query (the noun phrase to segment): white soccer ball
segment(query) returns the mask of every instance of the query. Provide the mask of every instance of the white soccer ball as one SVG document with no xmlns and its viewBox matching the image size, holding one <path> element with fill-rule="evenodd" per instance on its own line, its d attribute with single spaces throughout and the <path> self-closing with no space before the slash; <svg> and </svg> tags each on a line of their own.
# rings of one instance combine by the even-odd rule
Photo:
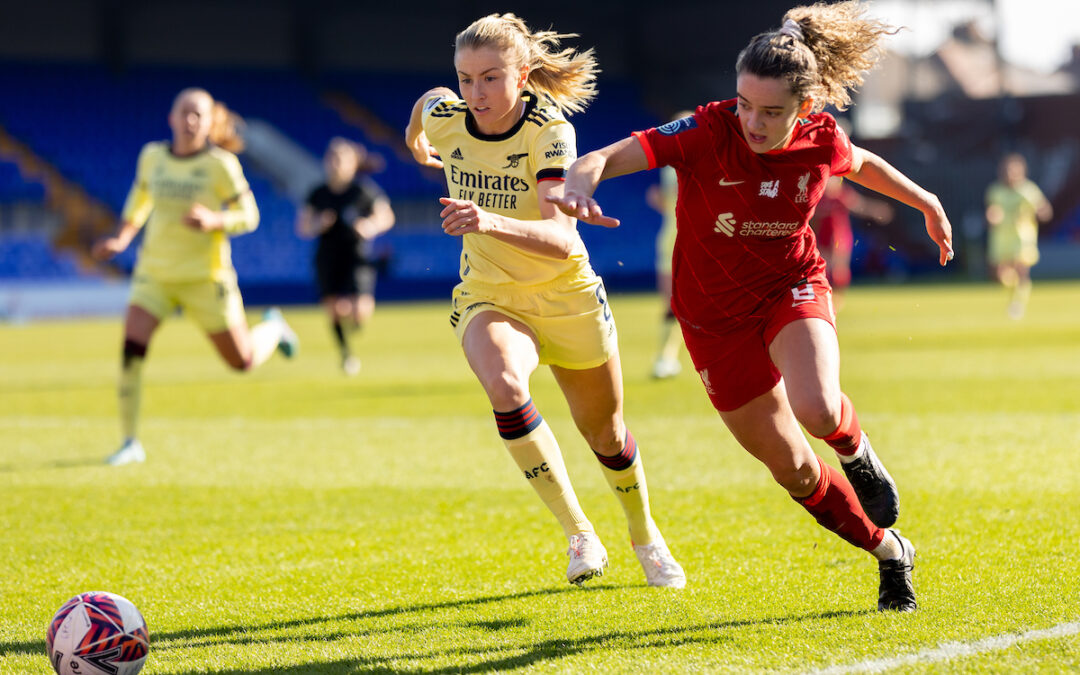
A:
<svg viewBox="0 0 1080 675">
<path fill-rule="evenodd" d="M 149 651 L 149 637 L 146 623 L 137 608 L 129 601 L 118 595 L 106 592 L 95 591 L 80 594 L 67 601 L 56 613 L 49 625 L 46 638 L 47 651 L 52 667 L 58 675 L 136 675 L 143 666 Z"/>
</svg>

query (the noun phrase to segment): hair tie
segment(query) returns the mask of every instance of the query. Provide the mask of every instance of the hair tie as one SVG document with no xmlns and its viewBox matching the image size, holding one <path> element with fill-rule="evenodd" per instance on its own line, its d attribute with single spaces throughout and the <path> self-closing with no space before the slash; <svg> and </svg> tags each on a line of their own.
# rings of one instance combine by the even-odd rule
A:
<svg viewBox="0 0 1080 675">
<path fill-rule="evenodd" d="M 792 38 L 799 41 L 804 41 L 804 33 L 799 23 L 793 19 L 787 18 L 778 32 L 783 35 L 787 35 Z"/>
</svg>

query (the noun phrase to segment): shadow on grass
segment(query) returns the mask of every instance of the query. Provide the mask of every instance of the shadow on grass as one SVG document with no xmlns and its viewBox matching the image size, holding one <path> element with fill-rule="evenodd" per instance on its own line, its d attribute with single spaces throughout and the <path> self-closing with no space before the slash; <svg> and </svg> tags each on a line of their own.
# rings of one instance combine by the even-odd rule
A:
<svg viewBox="0 0 1080 675">
<path fill-rule="evenodd" d="M 642 649 L 697 644 L 716 644 L 731 643 L 736 639 L 729 631 L 755 626 L 784 625 L 807 621 L 823 620 L 874 614 L 872 610 L 820 612 L 797 616 L 703 623 L 659 629 L 617 630 L 581 638 L 559 637 L 537 642 L 524 642 L 518 645 L 469 648 L 436 649 L 376 657 L 357 656 L 328 662 L 303 664 L 295 666 L 211 671 L 219 675 L 269 675 L 274 674 L 295 675 L 312 673 L 326 675 L 342 673 L 397 673 L 435 675 L 454 673 L 474 673 L 497 672 L 535 666 L 543 669 L 545 663 L 604 647 L 611 641 L 630 642 L 624 649 Z M 478 655 L 483 658 L 478 662 L 431 668 L 425 667 L 405 668 L 399 664 L 405 662 L 458 657 L 460 661 L 475 661 Z M 435 626 L 421 626 L 420 629 L 475 625 L 471 623 L 439 623 Z M 185 671 L 179 675 L 193 675 L 208 671 Z M 601 591 L 615 589 L 602 587 L 590 590 Z M 312 641 L 322 641 L 326 636 L 320 636 Z M 514 652 L 502 657 L 498 652 Z"/>
<path fill-rule="evenodd" d="M 552 595 L 570 592 L 577 593 L 601 590 L 602 587 L 575 589 L 567 587 L 539 589 L 510 594 L 487 596 L 400 607 L 390 607 L 339 615 L 270 622 L 254 625 L 226 626 L 161 633 L 154 632 L 150 625 L 152 646 L 170 642 L 181 642 L 177 646 L 225 644 L 243 644 L 275 641 L 275 638 L 261 638 L 253 636 L 255 632 L 280 630 L 343 621 L 355 621 L 443 609 L 452 609 L 513 600 L 543 595 Z M 45 640 L 24 642 L 0 642 L 0 656 L 45 652 Z M 360 631 L 341 632 L 338 636 L 324 633 L 311 639 L 322 641 L 336 637 L 355 636 L 366 632 Z M 506 628 L 521 622 L 517 619 L 509 619 L 502 622 L 471 622 L 475 626 L 499 624 Z M 371 631 L 366 633 L 394 632 L 401 629 L 397 627 L 392 629 Z M 613 590 L 620 587 L 608 586 Z"/>
<path fill-rule="evenodd" d="M 473 673 L 508 670 L 537 665 L 600 648 L 612 641 L 626 642 L 628 649 L 642 649 L 690 644 L 721 644 L 735 641 L 732 631 L 747 627 L 788 624 L 875 614 L 871 610 L 818 612 L 804 615 L 701 623 L 660 629 L 616 630 L 584 637 L 555 637 L 545 640 L 477 647 L 449 647 L 398 653 L 386 656 L 357 656 L 326 662 L 301 664 L 296 666 L 208 671 L 204 669 L 185 671 L 180 675 L 211 672 L 221 675 L 239 675 L 367 673 Z M 527 626 L 529 619 L 513 616 L 490 620 L 446 621 L 437 617 L 420 618 L 407 624 L 355 630 L 316 631 L 305 636 L 258 635 L 262 633 L 341 622 L 404 616 L 442 609 L 458 609 L 565 593 L 602 593 L 637 587 L 626 585 L 583 588 L 546 588 L 514 593 L 393 607 L 329 616 L 159 633 L 151 632 L 151 653 L 193 647 L 224 645 L 270 644 L 283 642 L 323 644 L 336 640 L 381 634 L 421 635 L 434 629 L 477 628 L 494 632 Z M 45 656 L 44 640 L 25 642 L 0 642 L 0 656 L 34 654 Z M 458 661 L 458 665 L 430 668 L 423 667 L 405 668 L 400 664 L 427 660 Z"/>
<path fill-rule="evenodd" d="M 20 473 L 40 470 L 97 467 L 105 467 L 104 456 L 96 456 L 92 458 L 85 457 L 53 460 L 45 462 L 25 462 L 17 464 L 0 464 L 0 473 Z"/>
</svg>

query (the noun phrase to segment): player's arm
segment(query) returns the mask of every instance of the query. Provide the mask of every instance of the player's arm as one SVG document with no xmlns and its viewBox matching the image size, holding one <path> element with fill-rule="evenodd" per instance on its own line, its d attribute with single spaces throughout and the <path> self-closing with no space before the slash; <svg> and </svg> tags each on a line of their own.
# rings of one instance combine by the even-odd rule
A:
<svg viewBox="0 0 1080 675">
<path fill-rule="evenodd" d="M 928 234 L 939 247 L 939 262 L 943 266 L 953 258 L 952 235 L 951 225 L 937 196 L 919 186 L 890 164 L 875 154 L 852 144 L 851 170 L 844 176 L 867 188 L 892 198 L 916 209 L 923 213 Z"/>
<path fill-rule="evenodd" d="M 148 144 L 140 153 L 137 163 L 136 175 L 121 212 L 120 225 L 115 233 L 98 241 L 93 245 L 91 253 L 94 258 L 102 261 L 110 259 L 126 250 L 148 218 L 154 206 L 153 199 L 148 187 L 148 178 L 151 162 L 152 144 Z"/>
<path fill-rule="evenodd" d="M 423 128 L 423 115 L 426 102 L 433 96 L 453 97 L 457 96 L 453 91 L 445 87 L 436 87 L 426 92 L 417 100 L 412 109 L 409 121 L 405 131 L 405 141 L 417 162 L 422 165 L 437 168 L 442 168 L 443 164 L 437 157 L 437 152 L 428 140 Z"/>
<path fill-rule="evenodd" d="M 547 180 L 537 183 L 540 212 L 543 220 L 521 220 L 485 211 L 471 201 L 442 197 L 440 201 L 445 207 L 440 215 L 443 219 L 443 231 L 456 237 L 471 232 L 493 237 L 527 251 L 558 259 L 566 259 L 572 254 L 577 241 L 577 237 L 574 219 L 560 211 L 555 205 L 562 196 L 564 185 L 562 181 Z"/>
<path fill-rule="evenodd" d="M 197 230 L 204 232 L 222 231 L 230 236 L 236 236 L 254 231 L 259 224 L 259 212 L 251 189 L 243 174 L 239 161 L 234 155 L 228 154 L 222 159 L 216 179 L 217 185 L 216 193 L 224 196 L 220 210 L 215 210 L 196 201 L 182 219 L 185 224 Z"/>
<path fill-rule="evenodd" d="M 388 198 L 381 194 L 373 201 L 371 214 L 365 217 L 360 217 L 355 220 L 353 225 L 358 234 L 365 239 L 372 239 L 391 229 L 395 223 L 396 217 Z"/>
<path fill-rule="evenodd" d="M 600 149 L 589 153 L 577 159 L 569 168 L 563 194 L 552 193 L 544 196 L 544 201 L 554 204 L 564 214 L 590 224 L 616 228 L 621 222 L 617 219 L 604 215 L 601 207 L 592 196 L 601 181 L 612 178 L 648 169 L 649 161 L 643 147 L 638 139 L 632 136 Z"/>
</svg>

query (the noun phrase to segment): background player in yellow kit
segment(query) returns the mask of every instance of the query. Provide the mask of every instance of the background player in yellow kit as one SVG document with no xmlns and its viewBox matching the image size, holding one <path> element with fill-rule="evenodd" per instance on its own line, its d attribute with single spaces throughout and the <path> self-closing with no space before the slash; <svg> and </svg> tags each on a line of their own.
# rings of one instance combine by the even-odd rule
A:
<svg viewBox="0 0 1080 675">
<path fill-rule="evenodd" d="M 224 360 L 236 370 L 249 370 L 267 360 L 278 347 L 288 357 L 295 353 L 298 339 L 275 309 L 249 331 L 231 259 L 229 237 L 255 230 L 259 216 L 255 201 L 234 151 L 243 147 L 235 129 L 236 117 L 204 90 L 191 88 L 178 93 L 168 117 L 173 142 L 150 142 L 139 154 L 136 177 L 125 204 L 118 233 L 95 244 L 93 254 L 104 261 L 125 250 L 145 223 L 146 231 L 135 268 L 126 318 L 119 400 L 124 444 L 105 461 L 114 465 L 144 461 L 145 452 L 136 435 L 141 391 L 141 373 L 150 339 L 161 321 L 179 306 L 205 331 Z"/>
<path fill-rule="evenodd" d="M 651 586 L 683 587 L 686 578 L 651 518 L 642 459 L 622 417 L 622 384 L 615 326 L 600 278 L 593 272 L 574 220 L 563 215 L 543 197 L 562 193 L 565 170 L 576 156 L 576 134 L 562 113 L 581 111 L 595 94 L 596 63 L 591 53 L 559 48 L 562 34 L 530 31 L 518 17 L 508 14 L 482 17 L 456 36 L 455 64 L 461 96 L 442 86 L 426 92 L 414 105 L 405 139 L 419 163 L 444 168 L 450 192 L 441 215 L 445 233 L 463 238 L 459 285 L 454 289 L 451 319 L 469 364 L 491 401 L 499 431 L 511 456 L 561 524 L 570 543 L 567 579 L 576 584 L 604 572 L 608 555 L 573 492 L 556 439 L 532 402 L 528 380 L 539 364 L 548 364 L 568 403 L 576 425 L 595 454 L 628 519 L 632 544 Z"/>
<path fill-rule="evenodd" d="M 1038 238 L 1038 223 L 1049 221 L 1053 213 L 1051 205 L 1036 184 L 1027 177 L 1027 163 L 1021 154 L 1011 153 L 1002 158 L 999 169 L 999 180 L 989 186 L 986 195 L 986 218 L 989 225 L 989 260 L 997 278 L 1009 291 L 1008 313 L 1011 318 L 1020 319 L 1024 314 L 1031 290 L 1030 268 L 1039 261 Z"/>
<path fill-rule="evenodd" d="M 662 215 L 662 222 L 656 238 L 656 269 L 657 289 L 663 304 L 663 311 L 658 348 L 652 368 L 652 378 L 664 379 L 676 376 L 681 372 L 679 353 L 682 342 L 682 335 L 671 307 L 672 259 L 677 231 L 676 222 L 676 208 L 678 192 L 677 175 L 674 169 L 664 166 L 660 172 L 660 183 L 650 187 L 646 195 L 649 205 Z M 675 114 L 672 121 L 684 118 L 694 114 L 689 111 L 682 111 Z"/>
</svg>

